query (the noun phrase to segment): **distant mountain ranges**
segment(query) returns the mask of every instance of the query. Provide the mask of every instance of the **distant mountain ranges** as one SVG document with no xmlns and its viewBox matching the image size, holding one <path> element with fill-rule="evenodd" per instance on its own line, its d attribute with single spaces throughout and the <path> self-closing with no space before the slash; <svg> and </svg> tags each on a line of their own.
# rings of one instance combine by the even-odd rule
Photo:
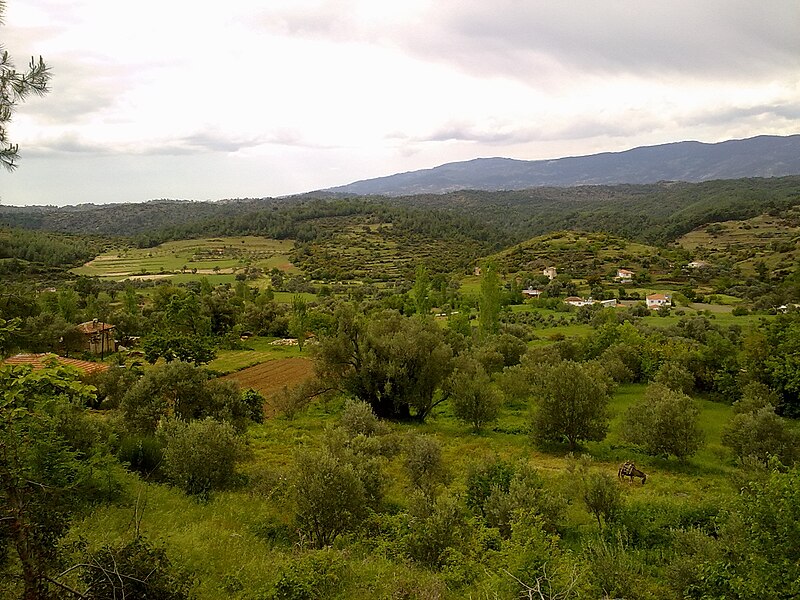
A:
<svg viewBox="0 0 800 600">
<path fill-rule="evenodd" d="M 584 156 L 529 161 L 506 158 L 483 158 L 446 164 L 433 168 L 360 181 L 320 191 L 351 195 L 407 196 L 421 194 L 439 194 L 461 190 L 481 190 L 485 191 L 520 190 L 544 186 L 559 187 L 590 185 L 645 184 L 667 181 L 698 182 L 713 180 L 758 177 L 775 177 L 800 174 L 800 135 L 780 136 L 764 135 L 746 139 L 711 143 L 688 141 L 636 148 L 621 152 L 609 152 Z"/>
</svg>

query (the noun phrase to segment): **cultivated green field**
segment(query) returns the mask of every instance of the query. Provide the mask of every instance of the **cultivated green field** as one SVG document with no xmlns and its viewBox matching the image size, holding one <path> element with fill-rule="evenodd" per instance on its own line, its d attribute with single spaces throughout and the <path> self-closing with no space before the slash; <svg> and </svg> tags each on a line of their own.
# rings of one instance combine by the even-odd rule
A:
<svg viewBox="0 0 800 600">
<path fill-rule="evenodd" d="M 241 342 L 244 348 L 235 350 L 219 350 L 215 359 L 207 365 L 211 370 L 226 374 L 274 359 L 308 355 L 308 351 L 302 354 L 297 346 L 285 346 L 271 344 L 277 338 L 270 338 L 255 336 Z"/>
<path fill-rule="evenodd" d="M 82 266 L 72 270 L 75 275 L 95 276 L 117 280 L 169 278 L 177 283 L 208 277 L 211 285 L 234 281 L 234 273 L 242 271 L 247 267 L 256 267 L 266 272 L 274 268 L 290 273 L 298 272 L 288 257 L 295 243 L 290 240 L 276 240 L 252 236 L 196 239 L 168 242 L 152 248 L 120 248 L 104 253 Z"/>
</svg>

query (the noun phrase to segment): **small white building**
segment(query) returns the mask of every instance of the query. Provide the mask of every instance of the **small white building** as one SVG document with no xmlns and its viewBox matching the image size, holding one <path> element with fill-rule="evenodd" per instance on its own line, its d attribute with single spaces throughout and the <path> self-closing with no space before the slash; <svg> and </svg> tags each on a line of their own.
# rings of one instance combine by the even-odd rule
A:
<svg viewBox="0 0 800 600">
<path fill-rule="evenodd" d="M 618 269 L 617 274 L 615 279 L 622 283 L 627 283 L 632 281 L 634 276 L 634 272 L 626 269 Z"/>
<path fill-rule="evenodd" d="M 705 268 L 709 266 L 709 263 L 705 261 L 692 261 L 687 264 L 687 267 L 691 269 L 698 269 Z"/>
<path fill-rule="evenodd" d="M 539 298 L 542 292 L 541 290 L 530 288 L 522 290 L 522 296 L 528 298 Z"/>
<path fill-rule="evenodd" d="M 557 272 L 555 267 L 548 267 L 543 270 L 543 275 L 548 277 L 551 281 L 557 277 Z"/>
<path fill-rule="evenodd" d="M 647 308 L 652 309 L 656 309 L 665 306 L 671 306 L 671 295 L 658 293 L 646 295 L 646 302 Z"/>
</svg>

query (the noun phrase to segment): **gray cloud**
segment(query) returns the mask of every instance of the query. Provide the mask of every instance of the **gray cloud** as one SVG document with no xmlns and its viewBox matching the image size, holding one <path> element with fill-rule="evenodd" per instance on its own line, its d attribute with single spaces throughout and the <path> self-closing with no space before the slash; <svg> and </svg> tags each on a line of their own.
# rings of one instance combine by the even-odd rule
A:
<svg viewBox="0 0 800 600">
<path fill-rule="evenodd" d="M 514 0 L 497 0 L 491 3 L 470 1 L 457 12 L 442 14 L 442 34 L 434 39 L 447 43 L 442 49 L 447 56 L 449 44 L 455 51 L 456 60 L 460 61 L 465 51 L 478 60 L 461 66 L 468 69 L 483 62 L 480 57 L 485 49 L 490 69 L 504 68 L 518 74 L 544 56 L 551 57 L 566 68 L 584 72 L 680 75 L 742 77 L 792 69 L 795 73 L 800 63 L 800 6 L 794 0 L 756 3 L 746 0 L 687 0 L 657 3 L 643 3 L 639 1 L 525 2 Z M 429 47 L 435 53 L 438 43 Z"/>
<path fill-rule="evenodd" d="M 800 4 L 793 0 L 772 0 L 760 4 L 747 0 L 673 0 L 669 2 L 642 2 L 638 0 L 586 0 L 553 2 L 549 0 L 463 0 L 457 3 L 434 3 L 432 9 L 412 22 L 374 28 L 359 21 L 355 8 L 345 1 L 338 0 L 317 6 L 313 13 L 298 11 L 264 15 L 259 23 L 270 30 L 292 36 L 368 42 L 399 47 L 425 60 L 454 64 L 464 71 L 481 76 L 501 74 L 531 82 L 541 81 L 545 84 L 566 71 L 587 74 L 630 74 L 648 77 L 676 76 L 719 79 L 768 78 L 780 73 L 797 73 L 800 68 Z"/>
</svg>

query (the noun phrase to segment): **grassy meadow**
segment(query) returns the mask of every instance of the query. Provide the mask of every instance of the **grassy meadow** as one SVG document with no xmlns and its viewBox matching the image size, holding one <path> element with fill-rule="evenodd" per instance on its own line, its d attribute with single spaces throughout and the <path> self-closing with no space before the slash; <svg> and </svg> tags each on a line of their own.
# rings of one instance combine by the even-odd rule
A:
<svg viewBox="0 0 800 600">
<path fill-rule="evenodd" d="M 208 502 L 199 502 L 170 487 L 143 481 L 132 475 L 123 476 L 127 501 L 98 508 L 80 522 L 70 535 L 86 539 L 91 548 L 131 538 L 135 514 L 140 515 L 140 532 L 163 543 L 171 557 L 195 575 L 197 600 L 224 598 L 265 598 L 282 569 L 306 549 L 286 540 L 291 508 L 286 497 L 286 477 L 298 450 L 320 446 L 337 420 L 341 401 L 315 404 L 308 412 L 292 420 L 279 417 L 249 428 L 250 459 L 241 469 L 251 482 L 246 489 L 214 493 Z M 633 459 L 648 475 L 647 484 L 619 482 L 625 502 L 700 504 L 723 501 L 733 493 L 727 476 L 732 469 L 732 461 L 720 444 L 720 427 L 732 414 L 729 406 L 699 400 L 701 426 L 706 436 L 706 447 L 685 463 L 639 455 L 621 440 L 628 408 L 643 397 L 644 384 L 620 385 L 611 402 L 612 425 L 605 441 L 588 443 L 578 451 L 592 456 L 591 468 L 614 476 L 621 461 Z M 524 462 L 536 467 L 548 483 L 571 499 L 561 537 L 567 547 L 598 526 L 573 493 L 575 483 L 570 472 L 571 459 L 562 448 L 543 451 L 534 446 L 527 430 L 529 407 L 524 403 L 507 406 L 498 422 L 477 435 L 455 418 L 445 404 L 424 424 L 391 425 L 392 433 L 401 440 L 412 434 L 428 434 L 440 441 L 450 472 L 452 490 L 463 490 L 465 474 L 471 463 L 496 456 L 512 463 Z M 354 567 L 348 570 L 343 589 L 336 598 L 390 598 L 403 579 L 421 583 L 430 574 L 403 564 L 366 542 L 348 544 L 343 556 Z M 388 477 L 387 504 L 405 508 L 411 486 L 398 455 L 383 464 Z M 465 597 L 442 590 L 441 598 Z"/>
</svg>

